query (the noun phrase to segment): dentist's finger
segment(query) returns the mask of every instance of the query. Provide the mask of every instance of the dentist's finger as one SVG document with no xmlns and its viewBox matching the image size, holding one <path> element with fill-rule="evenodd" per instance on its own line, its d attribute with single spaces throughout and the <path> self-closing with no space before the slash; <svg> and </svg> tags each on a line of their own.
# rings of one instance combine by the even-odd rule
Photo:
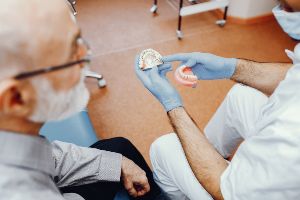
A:
<svg viewBox="0 0 300 200">
<path fill-rule="evenodd" d="M 149 86 L 150 82 L 149 75 L 148 77 L 147 71 L 142 71 L 144 70 L 140 69 L 139 64 L 139 55 L 137 55 L 135 61 L 135 72 L 137 76 L 140 80 L 145 86 Z"/>
<path fill-rule="evenodd" d="M 149 71 L 148 69 L 149 77 L 151 81 L 152 82 L 156 80 L 159 80 L 161 78 L 160 75 L 159 71 L 157 66 L 155 66 L 151 69 Z"/>
<path fill-rule="evenodd" d="M 161 71 L 165 70 L 166 69 L 171 69 L 172 71 L 172 67 L 171 63 L 165 63 L 163 64 L 158 66 L 158 70 Z"/>
<path fill-rule="evenodd" d="M 167 62 L 180 61 L 185 61 L 189 59 L 189 54 L 187 53 L 178 53 L 180 54 L 176 54 L 165 56 L 162 58 L 163 62 Z"/>
<path fill-rule="evenodd" d="M 172 67 L 170 63 L 169 65 L 164 67 L 164 69 L 160 69 L 160 75 L 164 76 L 165 77 L 168 72 L 172 71 Z"/>
<path fill-rule="evenodd" d="M 198 62 L 194 59 L 189 59 L 185 64 L 185 66 L 190 67 L 192 67 L 196 65 L 197 63 Z"/>
<path fill-rule="evenodd" d="M 136 74 L 140 77 L 143 77 L 147 76 L 145 72 L 144 74 L 144 72 L 139 66 L 139 60 L 140 56 L 138 55 L 136 55 L 135 62 L 135 70 Z"/>
</svg>

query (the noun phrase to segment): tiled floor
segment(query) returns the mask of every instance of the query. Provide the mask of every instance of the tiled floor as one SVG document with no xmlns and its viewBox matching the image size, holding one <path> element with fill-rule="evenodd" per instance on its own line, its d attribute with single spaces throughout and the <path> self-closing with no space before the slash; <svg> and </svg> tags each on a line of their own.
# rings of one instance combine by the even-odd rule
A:
<svg viewBox="0 0 300 200">
<path fill-rule="evenodd" d="M 109 85 L 106 89 L 98 90 L 95 81 L 89 79 L 88 84 L 92 94 L 89 111 L 94 126 L 100 138 L 107 138 L 121 136 L 129 138 L 138 148 L 149 162 L 148 152 L 151 143 L 159 136 L 172 131 L 165 113 L 160 105 L 141 84 L 136 77 L 133 69 L 135 54 L 146 48 L 153 48 L 165 55 L 174 53 L 198 51 L 209 52 L 223 56 L 253 59 L 259 61 L 289 61 L 284 52 L 285 48 L 292 49 L 295 44 L 280 28 L 275 21 L 253 25 L 243 25 L 227 24 L 223 29 L 213 24 L 217 18 L 213 13 L 207 13 L 190 16 L 183 19 L 184 40 L 178 41 L 175 34 L 175 30 L 177 22 L 177 12 L 172 5 L 171 0 L 160 1 L 159 8 L 159 14 L 155 17 L 149 12 L 152 2 L 151 0 L 90 0 L 86 1 L 82 0 L 78 3 L 78 20 L 85 37 L 90 43 L 94 53 L 93 70 L 103 73 Z M 219 105 L 233 83 L 225 80 L 213 81 L 201 81 L 196 89 L 192 89 L 177 85 L 174 80 L 171 72 L 169 77 L 179 91 L 183 98 L 185 106 L 199 126 L 203 128 Z"/>
</svg>

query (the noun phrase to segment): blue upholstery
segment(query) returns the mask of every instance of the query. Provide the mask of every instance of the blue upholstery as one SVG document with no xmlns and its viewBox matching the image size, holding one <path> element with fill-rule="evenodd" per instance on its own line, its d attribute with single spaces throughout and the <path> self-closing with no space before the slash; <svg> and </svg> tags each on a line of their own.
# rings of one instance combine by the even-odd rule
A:
<svg viewBox="0 0 300 200">
<path fill-rule="evenodd" d="M 45 124 L 41 129 L 40 134 L 46 137 L 50 141 L 58 140 L 75 144 L 79 146 L 88 147 L 98 141 L 94 130 L 89 118 L 87 111 L 82 111 L 67 119 L 57 122 L 50 122 Z M 130 199 L 126 191 L 122 190 L 116 196 L 114 200 L 128 200 Z"/>
<path fill-rule="evenodd" d="M 118 193 L 115 197 L 114 200 L 130 200 L 130 198 L 127 193 L 125 189 L 119 192 Z"/>
<path fill-rule="evenodd" d="M 75 144 L 79 146 L 88 147 L 98 141 L 98 138 L 97 138 L 94 130 L 89 118 L 87 111 L 82 111 L 67 119 L 61 121 L 55 122 L 50 122 L 45 124 L 42 128 L 40 132 L 40 134 L 44 136 L 50 141 L 58 140 Z"/>
</svg>

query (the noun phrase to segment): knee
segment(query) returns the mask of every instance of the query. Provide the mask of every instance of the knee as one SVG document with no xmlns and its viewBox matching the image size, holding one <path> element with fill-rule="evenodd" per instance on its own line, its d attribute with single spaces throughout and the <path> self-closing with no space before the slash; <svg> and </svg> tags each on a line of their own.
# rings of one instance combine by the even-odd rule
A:
<svg viewBox="0 0 300 200">
<path fill-rule="evenodd" d="M 246 88 L 248 87 L 240 84 L 235 84 L 230 90 L 227 95 L 226 98 L 226 100 L 230 102 L 233 102 L 238 101 L 236 100 L 243 96 L 245 90 L 247 90 Z"/>
<path fill-rule="evenodd" d="M 129 139 L 122 137 L 115 137 L 114 139 L 117 143 L 127 146 L 125 145 L 130 145 L 128 146 L 133 145 Z"/>
<path fill-rule="evenodd" d="M 249 105 L 247 104 L 252 102 L 250 101 L 254 98 L 253 97 L 257 95 L 257 91 L 251 87 L 240 84 L 235 84 L 230 90 L 227 95 L 224 101 L 227 114 L 228 113 L 229 114 L 228 117 L 237 115 L 239 113 L 242 111 L 245 105 Z"/>
<path fill-rule="evenodd" d="M 129 139 L 122 137 L 115 137 L 117 138 L 113 138 L 114 142 L 114 143 L 118 148 L 119 150 L 120 148 L 120 152 L 123 153 L 130 152 L 136 149 L 135 147 Z"/>
<path fill-rule="evenodd" d="M 225 100 L 227 104 L 227 106 L 230 110 L 228 111 L 235 112 L 240 112 L 246 106 L 253 105 L 254 102 L 265 102 L 268 98 L 261 92 L 251 87 L 245 85 L 239 84 L 235 84 L 228 93 L 226 98 Z"/>
<path fill-rule="evenodd" d="M 150 159 L 154 169 L 161 161 L 167 160 L 168 156 L 172 156 L 173 147 L 179 143 L 179 141 L 177 135 L 174 133 L 169 133 L 171 134 L 164 135 L 155 140 L 151 145 L 150 150 Z"/>
</svg>

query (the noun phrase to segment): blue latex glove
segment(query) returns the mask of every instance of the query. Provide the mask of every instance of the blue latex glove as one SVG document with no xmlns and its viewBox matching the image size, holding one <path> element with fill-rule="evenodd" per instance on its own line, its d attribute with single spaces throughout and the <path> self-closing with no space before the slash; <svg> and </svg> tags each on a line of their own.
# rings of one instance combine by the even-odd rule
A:
<svg viewBox="0 0 300 200">
<path fill-rule="evenodd" d="M 198 53 L 194 52 L 196 53 L 188 53 L 176 54 L 163 57 L 163 61 L 166 62 L 181 61 L 183 66 L 184 65 L 185 65 L 192 68 L 193 73 L 198 77 L 198 79 L 206 80 L 221 79 L 226 79 L 231 78 L 234 72 L 236 67 L 237 59 L 233 58 L 225 58 L 217 56 L 212 54 L 206 53 Z"/>
<path fill-rule="evenodd" d="M 144 85 L 159 101 L 164 107 L 164 108 L 167 112 L 173 109 L 178 107 L 182 107 L 182 101 L 180 96 L 176 89 L 172 86 L 166 77 L 166 73 L 172 70 L 171 64 L 169 63 L 161 65 L 158 67 L 154 67 L 151 69 L 143 70 L 139 68 L 139 56 L 137 56 L 136 59 L 135 66 L 135 70 L 138 77 Z"/>
</svg>

